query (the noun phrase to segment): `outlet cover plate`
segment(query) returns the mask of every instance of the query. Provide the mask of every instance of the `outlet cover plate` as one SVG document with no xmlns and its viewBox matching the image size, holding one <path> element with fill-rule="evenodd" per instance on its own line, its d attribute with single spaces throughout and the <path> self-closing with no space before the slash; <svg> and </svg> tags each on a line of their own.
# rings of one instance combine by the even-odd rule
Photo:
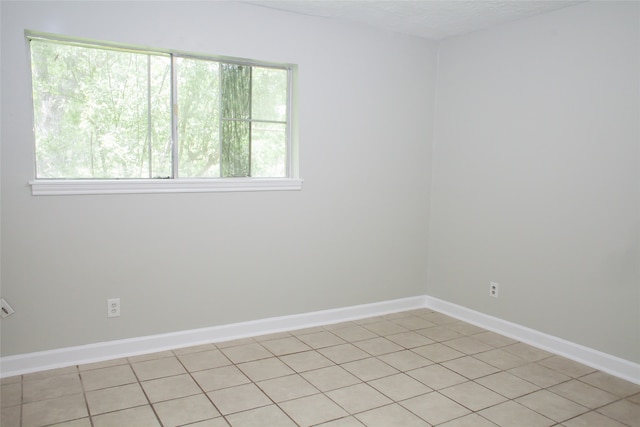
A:
<svg viewBox="0 0 640 427">
<path fill-rule="evenodd" d="M 114 317 L 119 317 L 120 315 L 120 298 L 114 298 L 112 299 L 108 299 L 107 302 L 107 317 L 111 318 Z"/>
</svg>

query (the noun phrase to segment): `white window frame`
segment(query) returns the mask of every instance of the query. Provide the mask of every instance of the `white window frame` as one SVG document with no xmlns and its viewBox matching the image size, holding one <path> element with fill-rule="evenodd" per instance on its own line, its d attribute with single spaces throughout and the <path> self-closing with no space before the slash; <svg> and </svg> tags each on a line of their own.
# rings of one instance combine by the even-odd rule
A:
<svg viewBox="0 0 640 427">
<path fill-rule="evenodd" d="M 294 99 L 295 81 L 297 77 L 297 67 L 292 64 L 276 64 L 267 62 L 200 54 L 196 55 L 179 51 L 152 49 L 114 43 L 99 42 L 29 31 L 25 31 L 28 49 L 30 39 L 38 39 L 107 47 L 128 49 L 151 53 L 162 53 L 185 57 L 192 57 L 209 60 L 228 62 L 251 66 L 276 66 L 288 69 L 289 81 L 289 90 L 287 103 L 288 111 L 287 142 L 287 166 L 288 176 L 280 178 L 255 178 L 251 177 L 241 178 L 226 177 L 214 178 L 181 178 L 157 179 L 153 178 L 131 179 L 45 179 L 35 177 L 35 151 L 34 155 L 34 179 L 29 182 L 33 196 L 48 195 L 140 194 L 167 193 L 245 192 L 260 191 L 293 191 L 302 189 L 303 180 L 299 178 L 297 135 L 297 121 L 294 112 L 295 108 Z"/>
</svg>

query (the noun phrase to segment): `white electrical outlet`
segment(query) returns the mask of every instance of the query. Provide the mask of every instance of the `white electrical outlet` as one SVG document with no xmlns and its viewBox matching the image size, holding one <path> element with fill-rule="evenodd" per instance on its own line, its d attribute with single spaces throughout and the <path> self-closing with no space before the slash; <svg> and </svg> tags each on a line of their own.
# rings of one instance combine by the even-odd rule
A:
<svg viewBox="0 0 640 427">
<path fill-rule="evenodd" d="M 499 292 L 499 284 L 495 282 L 490 282 L 490 289 L 489 293 L 491 297 L 498 298 Z"/>
<path fill-rule="evenodd" d="M 9 316 L 15 312 L 12 308 L 4 298 L 0 298 L 0 316 L 1 318 L 5 318 Z"/>
<path fill-rule="evenodd" d="M 114 298 L 112 299 L 108 299 L 107 302 L 107 317 L 119 317 L 120 315 L 120 298 Z"/>
</svg>

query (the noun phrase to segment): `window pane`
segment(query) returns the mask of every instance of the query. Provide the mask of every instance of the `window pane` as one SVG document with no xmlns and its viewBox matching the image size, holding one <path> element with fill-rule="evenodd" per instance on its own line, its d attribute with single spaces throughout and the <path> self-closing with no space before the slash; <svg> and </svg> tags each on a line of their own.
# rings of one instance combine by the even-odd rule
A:
<svg viewBox="0 0 640 427">
<path fill-rule="evenodd" d="M 222 126 L 222 158 L 221 163 L 222 177 L 245 177 L 250 176 L 250 126 L 249 122 L 241 121 L 223 121 Z"/>
<path fill-rule="evenodd" d="M 37 178 L 144 178 L 170 175 L 171 166 L 170 87 L 169 59 L 165 57 L 101 49 L 97 49 L 31 40 Z"/>
<path fill-rule="evenodd" d="M 280 121 L 284 122 L 287 121 L 287 98 L 288 76 L 287 70 L 275 69 L 260 67 L 253 67 L 252 72 L 252 119 L 257 120 Z"/>
<path fill-rule="evenodd" d="M 265 178 L 282 177 L 287 177 L 287 166 L 286 161 L 287 155 L 286 132 L 286 125 L 277 123 L 256 123 L 254 122 L 252 126 L 251 158 L 252 162 L 252 176 Z"/>
<path fill-rule="evenodd" d="M 250 104 L 251 72 L 251 67 L 231 64 L 221 63 L 222 75 L 222 115 L 225 118 L 250 120 Z"/>
<path fill-rule="evenodd" d="M 220 90 L 220 68 L 218 62 L 185 58 L 177 58 L 177 69 L 179 164 L 179 177 L 220 177 L 220 146 L 219 142 L 220 134 L 219 126 Z"/>
</svg>

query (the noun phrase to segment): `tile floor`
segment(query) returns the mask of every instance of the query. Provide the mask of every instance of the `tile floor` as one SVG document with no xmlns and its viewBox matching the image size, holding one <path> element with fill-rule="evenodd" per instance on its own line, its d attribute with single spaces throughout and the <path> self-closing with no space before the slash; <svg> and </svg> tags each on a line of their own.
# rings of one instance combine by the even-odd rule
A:
<svg viewBox="0 0 640 427">
<path fill-rule="evenodd" d="M 640 426 L 640 386 L 427 309 L 422 309 L 320 327 L 65 368 L 2 379 L 1 426 L 6 427 L 23 426 L 108 427 L 187 426 L 198 427 L 241 426 L 277 427 L 300 426 L 350 427 L 355 426 L 532 427 L 543 426 L 588 427 Z"/>
</svg>

